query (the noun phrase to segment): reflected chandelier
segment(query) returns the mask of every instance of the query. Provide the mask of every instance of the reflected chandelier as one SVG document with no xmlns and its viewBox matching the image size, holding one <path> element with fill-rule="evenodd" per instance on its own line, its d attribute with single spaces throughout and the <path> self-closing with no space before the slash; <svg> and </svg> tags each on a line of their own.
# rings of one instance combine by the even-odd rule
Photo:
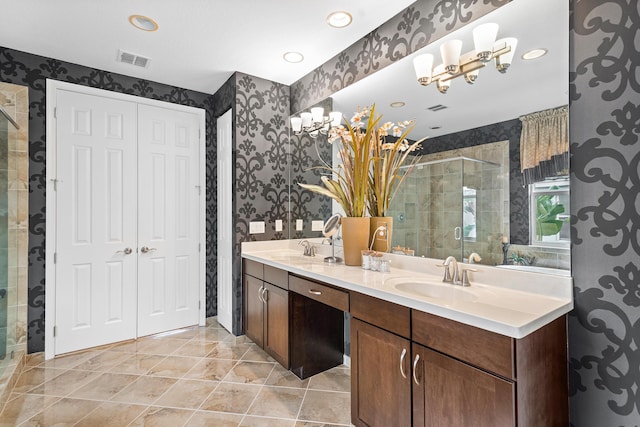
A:
<svg viewBox="0 0 640 427">
<path fill-rule="evenodd" d="M 312 137 L 316 137 L 319 133 L 326 134 L 329 132 L 330 128 L 339 126 L 342 119 L 342 114 L 339 112 L 330 112 L 328 116 L 324 116 L 324 108 L 320 107 L 315 107 L 310 109 L 310 112 L 304 112 L 300 113 L 300 117 L 291 117 L 290 121 L 292 130 L 295 136 L 304 133 L 309 133 Z"/>
<path fill-rule="evenodd" d="M 467 83 L 472 84 L 476 81 L 480 69 L 486 66 L 494 58 L 497 70 L 505 74 L 512 61 L 517 43 L 517 38 L 504 38 L 496 41 L 499 26 L 495 23 L 488 23 L 477 26 L 473 31 L 474 50 L 461 56 L 462 40 L 450 40 L 440 45 L 440 51 L 443 63 L 433 68 L 434 56 L 430 54 L 423 54 L 414 58 L 413 62 L 418 82 L 425 87 L 435 80 L 438 91 L 444 94 L 449 89 L 452 79 L 463 76 Z"/>
</svg>

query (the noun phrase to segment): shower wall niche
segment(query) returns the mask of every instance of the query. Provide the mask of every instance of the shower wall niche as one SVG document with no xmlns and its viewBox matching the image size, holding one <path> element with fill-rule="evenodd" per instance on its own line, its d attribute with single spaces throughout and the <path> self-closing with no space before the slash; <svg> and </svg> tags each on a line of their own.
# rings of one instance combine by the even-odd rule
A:
<svg viewBox="0 0 640 427">
<path fill-rule="evenodd" d="M 509 224 L 508 141 L 503 141 L 423 156 L 419 164 L 415 166 L 393 201 L 389 215 L 393 217 L 393 239 L 392 246 L 405 248 L 415 256 L 443 259 L 451 255 L 462 261 L 475 251 L 482 257 L 482 264 L 494 265 L 502 262 L 501 238 L 509 235 Z"/>
</svg>

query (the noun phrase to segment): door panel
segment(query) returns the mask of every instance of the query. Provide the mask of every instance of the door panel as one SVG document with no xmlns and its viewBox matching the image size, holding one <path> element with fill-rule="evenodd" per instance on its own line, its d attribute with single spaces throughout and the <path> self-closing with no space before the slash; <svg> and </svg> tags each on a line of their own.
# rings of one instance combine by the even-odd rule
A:
<svg viewBox="0 0 640 427">
<path fill-rule="evenodd" d="M 352 317 L 351 324 L 351 386 L 352 394 L 351 409 L 352 413 L 351 420 L 356 426 L 380 427 L 395 426 L 411 426 L 411 411 L 410 342 L 406 339 Z"/>
<path fill-rule="evenodd" d="M 218 226 L 217 255 L 217 314 L 218 322 L 229 331 L 232 331 L 233 323 L 233 280 L 232 276 L 233 268 L 233 233 L 232 208 L 233 204 L 232 197 L 232 170 L 233 166 L 232 155 L 232 110 L 229 110 L 217 120 L 217 222 Z"/>
<path fill-rule="evenodd" d="M 57 107 L 57 177 L 56 308 L 56 330 L 55 353 L 60 354 L 80 349 L 133 338 L 136 333 L 136 255 L 123 253 L 126 247 L 136 248 L 137 189 L 135 185 L 137 160 L 136 141 L 137 116 L 135 103 L 58 90 L 56 95 Z"/>
<path fill-rule="evenodd" d="M 514 402 L 515 390 L 514 383 L 507 381 L 420 345 L 413 344 L 413 353 L 419 357 L 416 367 L 416 374 L 413 386 L 414 394 L 414 426 L 468 426 L 472 427 L 497 426 L 515 426 L 515 406 Z"/>
<path fill-rule="evenodd" d="M 138 291 L 139 301 L 138 330 L 140 336 L 197 324 L 199 319 L 199 226 L 198 222 L 199 190 L 199 117 L 194 114 L 145 105 L 139 105 L 139 149 L 138 184 L 140 189 L 139 200 L 138 239 L 140 250 L 138 254 Z"/>
</svg>

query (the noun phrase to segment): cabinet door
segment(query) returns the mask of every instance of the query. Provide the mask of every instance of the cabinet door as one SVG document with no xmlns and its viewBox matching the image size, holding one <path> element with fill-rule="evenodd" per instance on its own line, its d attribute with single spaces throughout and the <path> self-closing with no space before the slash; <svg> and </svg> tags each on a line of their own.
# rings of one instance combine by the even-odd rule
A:
<svg viewBox="0 0 640 427">
<path fill-rule="evenodd" d="M 492 426 L 515 426 L 514 383 L 507 381 L 461 362 L 413 343 L 412 351 L 414 356 L 413 401 L 414 426 L 475 426 L 479 427 Z"/>
<path fill-rule="evenodd" d="M 265 282 L 264 285 L 266 290 L 263 294 L 263 298 L 266 302 L 265 306 L 264 319 L 265 324 L 264 333 L 264 349 L 285 368 L 289 369 L 289 310 L 288 291 Z"/>
<path fill-rule="evenodd" d="M 261 298 L 261 294 L 263 285 L 263 281 L 252 276 L 244 275 L 245 309 L 245 333 L 254 343 L 263 348 L 264 327 L 263 314 L 263 303 Z"/>
<path fill-rule="evenodd" d="M 352 387 L 351 391 L 352 423 L 357 426 L 380 427 L 396 426 L 400 427 L 411 426 L 411 410 L 410 341 L 374 326 L 356 319 L 351 320 L 351 381 Z"/>
</svg>

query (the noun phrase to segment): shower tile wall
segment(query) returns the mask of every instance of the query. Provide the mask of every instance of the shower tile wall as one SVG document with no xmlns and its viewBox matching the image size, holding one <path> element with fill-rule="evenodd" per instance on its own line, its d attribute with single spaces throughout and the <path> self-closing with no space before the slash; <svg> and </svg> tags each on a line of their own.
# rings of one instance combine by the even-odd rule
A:
<svg viewBox="0 0 640 427">
<path fill-rule="evenodd" d="M 3 386 L 7 384 L 19 359 L 26 353 L 27 330 L 27 275 L 28 259 L 27 255 L 28 239 L 28 87 L 4 83 L 0 83 L 0 104 L 14 119 L 20 127 L 9 139 L 7 150 L 0 150 L 1 155 L 7 156 L 6 161 L 0 162 L 7 165 L 6 172 L 8 179 L 6 191 L 8 192 L 8 223 L 7 236 L 8 244 L 7 271 L 8 300 L 7 313 L 7 357 L 10 358 L 13 351 L 14 357 L 12 361 L 5 360 L 0 362 L 7 364 L 9 368 L 0 373 L 0 396 L 3 396 Z"/>
<path fill-rule="evenodd" d="M 460 241 L 454 238 L 454 228 L 461 225 L 462 211 L 462 161 L 455 162 L 439 163 L 414 169 L 395 199 L 390 213 L 394 218 L 393 244 L 414 249 L 415 255 L 441 259 L 451 255 L 466 257 L 473 252 L 478 252 L 483 258 L 483 263 L 494 264 L 501 261 L 502 255 L 500 242 L 503 234 L 508 234 L 509 226 L 509 201 L 508 168 L 503 168 L 498 172 L 486 170 L 479 163 L 464 161 L 465 185 L 483 189 L 484 194 L 478 206 L 477 221 L 477 230 L 485 237 L 475 242 L 465 241 L 463 254 Z M 436 153 L 423 156 L 421 162 L 425 162 L 463 156 L 509 165 L 509 141 L 493 143 Z"/>
</svg>

